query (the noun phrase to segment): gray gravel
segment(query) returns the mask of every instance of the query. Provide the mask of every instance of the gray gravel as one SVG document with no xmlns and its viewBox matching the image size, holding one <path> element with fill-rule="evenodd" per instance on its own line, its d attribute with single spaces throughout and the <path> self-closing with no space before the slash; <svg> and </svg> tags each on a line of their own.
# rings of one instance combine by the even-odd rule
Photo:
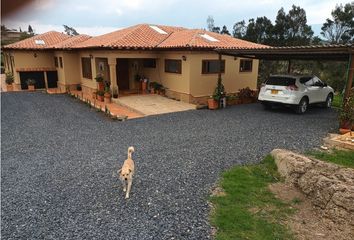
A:
<svg viewBox="0 0 354 240">
<path fill-rule="evenodd" d="M 66 95 L 49 95 L 42 93 L 5 93 L 1 95 L 2 116 L 1 143 L 2 147 L 1 178 L 1 229 L 2 239 L 202 239 L 210 239 L 210 227 L 208 223 L 208 209 L 207 201 L 210 187 L 215 184 L 222 171 L 236 164 L 245 164 L 257 162 L 274 148 L 286 148 L 304 151 L 319 145 L 325 134 L 337 127 L 335 110 L 312 108 L 307 114 L 300 116 L 287 109 L 266 111 L 258 104 L 237 106 L 218 111 L 201 110 L 156 116 L 122 122 L 114 122 Z M 127 149 L 132 144 L 137 151 L 133 155 L 137 168 L 130 199 L 126 201 L 119 181 L 111 175 L 122 163 L 126 156 Z"/>
</svg>

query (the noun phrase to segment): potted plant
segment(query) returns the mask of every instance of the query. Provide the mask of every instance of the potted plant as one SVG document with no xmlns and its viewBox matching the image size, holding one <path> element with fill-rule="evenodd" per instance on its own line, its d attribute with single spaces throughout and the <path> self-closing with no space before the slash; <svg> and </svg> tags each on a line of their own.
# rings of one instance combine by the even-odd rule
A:
<svg viewBox="0 0 354 240">
<path fill-rule="evenodd" d="M 111 92 L 109 88 L 108 87 L 108 91 L 107 88 L 104 93 L 104 102 L 107 103 L 111 103 Z"/>
<path fill-rule="evenodd" d="M 147 78 L 143 78 L 141 82 L 141 88 L 143 93 L 146 93 L 147 90 L 148 80 Z"/>
<path fill-rule="evenodd" d="M 35 85 L 36 81 L 33 79 L 27 79 L 26 84 L 27 82 L 28 88 L 29 91 L 34 91 L 35 89 Z"/>
<path fill-rule="evenodd" d="M 218 108 L 219 106 L 220 101 L 225 98 L 225 92 L 224 87 L 221 81 L 221 78 L 219 78 L 217 84 L 216 88 L 215 88 L 213 96 L 211 96 L 208 100 L 208 108 L 214 110 Z"/>
<path fill-rule="evenodd" d="M 7 87 L 7 91 L 13 91 L 13 87 L 14 77 L 12 73 L 6 73 L 6 77 L 5 80 Z"/>
<path fill-rule="evenodd" d="M 97 91 L 93 91 L 92 94 L 92 99 L 96 99 L 97 95 Z"/>
<path fill-rule="evenodd" d="M 82 91 L 82 88 L 80 84 L 79 83 L 76 87 L 77 91 Z"/>
<path fill-rule="evenodd" d="M 103 75 L 104 74 L 100 73 L 95 77 L 95 79 L 98 85 L 98 89 L 99 91 L 103 91 L 104 89 L 104 80 Z"/>
<path fill-rule="evenodd" d="M 97 100 L 101 102 L 105 101 L 104 100 L 104 91 L 102 90 L 98 90 L 97 93 Z"/>
<path fill-rule="evenodd" d="M 104 99 L 105 103 L 110 103 L 111 101 L 111 94 L 110 85 L 110 81 L 105 80 L 104 83 Z"/>
<path fill-rule="evenodd" d="M 339 115 L 340 127 L 340 133 L 345 134 L 343 133 L 350 132 L 354 127 L 354 88 L 353 88 L 350 93 L 348 98 L 345 99 L 341 110 Z"/>
<path fill-rule="evenodd" d="M 115 99 L 118 98 L 118 90 L 119 89 L 115 88 L 114 87 L 112 95 L 114 99 L 115 97 Z"/>
<path fill-rule="evenodd" d="M 150 84 L 150 93 L 153 94 L 155 93 L 155 86 L 156 82 L 150 82 L 149 86 Z"/>
</svg>

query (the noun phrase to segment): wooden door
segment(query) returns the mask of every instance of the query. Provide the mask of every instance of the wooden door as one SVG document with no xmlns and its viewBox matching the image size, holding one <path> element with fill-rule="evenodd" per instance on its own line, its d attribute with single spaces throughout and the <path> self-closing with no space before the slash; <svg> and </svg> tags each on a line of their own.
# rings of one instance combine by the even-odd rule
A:
<svg viewBox="0 0 354 240">
<path fill-rule="evenodd" d="M 117 75 L 117 83 L 119 90 L 129 90 L 129 60 L 127 59 L 117 59 L 116 71 Z"/>
</svg>

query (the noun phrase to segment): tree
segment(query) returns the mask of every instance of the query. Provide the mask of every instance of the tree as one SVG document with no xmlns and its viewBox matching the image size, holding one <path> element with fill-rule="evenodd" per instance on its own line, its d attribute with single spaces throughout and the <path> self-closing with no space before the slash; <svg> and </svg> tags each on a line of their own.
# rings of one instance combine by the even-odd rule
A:
<svg viewBox="0 0 354 240">
<path fill-rule="evenodd" d="M 276 17 L 275 24 L 273 30 L 274 42 L 276 46 L 284 46 L 285 44 L 285 37 L 287 29 L 287 21 L 286 14 L 283 7 L 278 12 Z"/>
<path fill-rule="evenodd" d="M 313 33 L 311 26 L 307 25 L 306 11 L 298 6 L 293 5 L 292 8 L 286 16 L 287 29 L 288 29 L 286 33 L 286 44 L 290 46 L 303 45 L 309 45 L 313 36 L 314 31 Z"/>
<path fill-rule="evenodd" d="M 220 33 L 220 27 L 213 27 L 212 32 L 219 33 Z"/>
<path fill-rule="evenodd" d="M 66 26 L 68 25 L 63 25 L 65 33 L 70 36 L 75 36 L 80 34 L 72 27 Z"/>
<path fill-rule="evenodd" d="M 228 30 L 225 24 L 222 28 L 222 31 L 221 29 L 220 34 L 222 34 L 231 35 Z"/>
<path fill-rule="evenodd" d="M 247 28 L 247 27 L 244 20 L 242 20 L 242 21 L 235 23 L 233 27 L 233 37 L 243 39 L 246 34 Z"/>
<path fill-rule="evenodd" d="M 212 31 L 215 26 L 214 25 L 214 21 L 213 16 L 209 15 L 207 19 L 207 27 L 208 31 Z"/>
<path fill-rule="evenodd" d="M 349 2 L 344 7 L 341 5 L 336 5 L 335 9 L 331 13 L 333 19 L 326 19 L 326 21 L 323 25 L 321 29 L 321 34 L 328 42 L 333 44 L 338 43 L 344 43 L 353 42 L 354 38 L 354 9 Z"/>
<path fill-rule="evenodd" d="M 28 25 L 28 33 L 30 34 L 34 34 L 34 33 L 33 29 L 31 25 Z"/>
</svg>

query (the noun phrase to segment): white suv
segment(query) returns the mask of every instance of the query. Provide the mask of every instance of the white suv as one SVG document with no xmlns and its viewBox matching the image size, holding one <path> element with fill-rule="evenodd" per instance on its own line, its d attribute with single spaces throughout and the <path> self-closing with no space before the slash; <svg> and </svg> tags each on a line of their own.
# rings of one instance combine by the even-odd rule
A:
<svg viewBox="0 0 354 240">
<path fill-rule="evenodd" d="M 309 104 L 322 103 L 325 107 L 330 108 L 333 100 L 334 92 L 332 88 L 323 82 L 316 76 L 294 75 L 271 75 L 268 80 L 263 83 L 259 93 L 258 100 L 263 104 L 266 109 L 270 109 L 273 105 L 278 104 L 295 107 L 296 112 L 301 114 L 306 112 Z"/>
</svg>

